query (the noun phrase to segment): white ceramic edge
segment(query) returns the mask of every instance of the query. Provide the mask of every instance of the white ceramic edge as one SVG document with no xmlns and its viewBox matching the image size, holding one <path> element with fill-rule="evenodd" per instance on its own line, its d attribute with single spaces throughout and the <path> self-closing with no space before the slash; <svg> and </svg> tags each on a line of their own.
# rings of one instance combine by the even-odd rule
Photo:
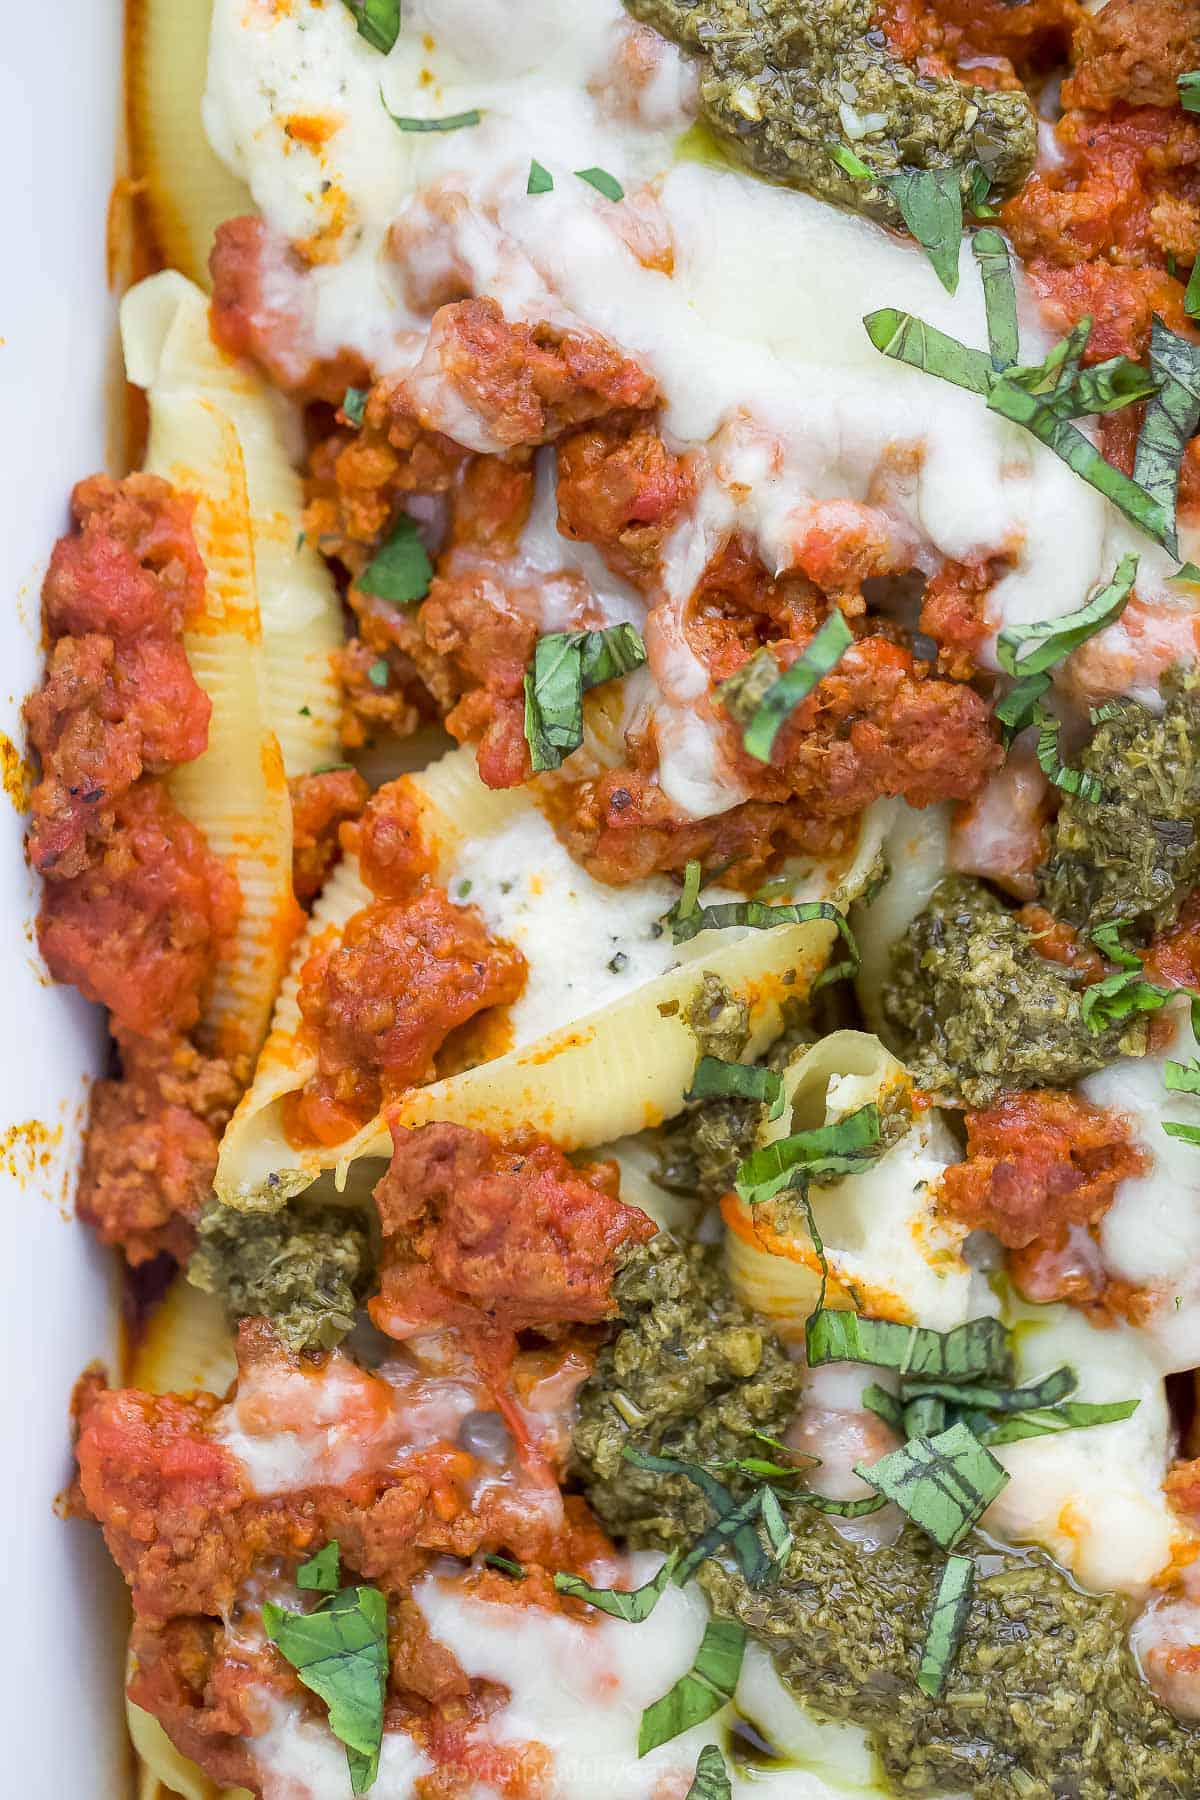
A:
<svg viewBox="0 0 1200 1800">
<path fill-rule="evenodd" d="M 89 1360 L 113 1362 L 116 1341 L 113 1266 L 69 1215 L 87 1080 L 100 1063 L 102 1032 L 93 1010 L 48 985 L 33 944 L 34 885 L 21 854 L 22 822 L 10 801 L 0 795 L 0 1191 L 5 1228 L 5 1255 L 0 1276 L 0 1560 L 6 1629 L 0 1636 L 0 1740 L 4 1745 L 3 1792 L 29 1800 L 125 1800 L 132 1779 L 119 1708 L 124 1599 L 94 1526 L 57 1519 L 53 1502 L 71 1475 L 67 1409 L 73 1383 Z M 0 384 L 5 428 L 0 450 L 4 499 L 0 551 L 0 731 L 20 745 L 20 700 L 36 676 L 39 659 L 38 591 L 49 547 L 65 524 L 70 483 L 105 463 L 113 307 L 105 276 L 105 219 L 119 138 L 122 0 L 60 0 L 12 12 L 0 61 L 0 165 L 8 169 L 5 247 L 0 273 Z"/>
</svg>

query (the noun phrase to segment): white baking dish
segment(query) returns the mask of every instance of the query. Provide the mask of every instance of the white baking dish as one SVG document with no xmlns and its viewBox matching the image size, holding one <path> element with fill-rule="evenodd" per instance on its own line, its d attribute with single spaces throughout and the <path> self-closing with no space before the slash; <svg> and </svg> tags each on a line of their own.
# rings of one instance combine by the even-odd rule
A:
<svg viewBox="0 0 1200 1800">
<path fill-rule="evenodd" d="M 124 1598 L 94 1527 L 57 1519 L 53 1503 L 71 1474 L 67 1408 L 74 1379 L 93 1358 L 116 1367 L 117 1323 L 113 1267 L 70 1214 L 87 1080 L 100 1065 L 103 1037 L 98 1016 L 72 994 L 49 987 L 33 940 L 36 888 L 22 857 L 22 821 L 10 801 L 0 799 L 0 1189 L 7 1242 L 0 1287 L 0 1358 L 5 1369 L 0 1504 L 5 1629 L 0 1636 L 0 1732 L 6 1748 L 2 1793 L 28 1800 L 124 1800 L 132 1781 L 120 1703 Z M 105 278 L 105 220 L 119 146 L 121 0 L 60 0 L 55 6 L 13 9 L 0 62 L 0 156 L 9 172 L 0 296 L 0 383 L 5 431 L 0 457 L 5 489 L 0 549 L 0 722 L 7 771 L 21 739 L 20 703 L 40 664 L 39 588 L 49 548 L 65 526 L 70 483 L 107 462 L 109 370 L 113 344 L 113 309 Z"/>
</svg>

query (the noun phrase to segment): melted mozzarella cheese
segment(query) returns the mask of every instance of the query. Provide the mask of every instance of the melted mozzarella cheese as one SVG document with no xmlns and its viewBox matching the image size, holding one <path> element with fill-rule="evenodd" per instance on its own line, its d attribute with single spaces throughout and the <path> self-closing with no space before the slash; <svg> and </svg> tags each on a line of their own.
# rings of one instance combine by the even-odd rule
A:
<svg viewBox="0 0 1200 1800">
<path fill-rule="evenodd" d="M 1010 1473 L 1010 1482 L 984 1516 L 984 1526 L 999 1538 L 1041 1544 L 1088 1588 L 1143 1594 L 1186 1544 L 1190 1535 L 1167 1501 L 1161 1487 L 1172 1452 L 1172 1428 L 1161 1375 L 1140 1333 L 1124 1325 L 1098 1329 L 1074 1308 L 1018 1307 L 1015 1339 L 1020 1378 L 1031 1379 L 1065 1363 L 1078 1373 L 1077 1399 L 1090 1402 L 1139 1401 L 1138 1409 L 1126 1420 L 999 1446 L 994 1453 Z"/>
<path fill-rule="evenodd" d="M 510 315 L 589 325 L 635 356 L 660 381 L 666 432 L 677 445 L 707 450 L 709 505 L 756 541 L 771 567 L 785 568 L 826 503 L 868 503 L 887 524 L 899 549 L 928 566 L 984 550 L 1009 552 L 1016 565 L 991 596 L 997 623 L 1049 618 L 1078 605 L 1131 544 L 1143 552 L 1142 588 L 1153 587 L 1167 564 L 1057 458 L 962 391 L 882 358 L 865 337 L 861 315 L 883 305 L 911 310 L 977 348 L 986 342 L 980 282 L 964 240 L 958 294 L 947 296 L 916 246 L 847 213 L 727 169 L 674 161 L 686 106 L 613 106 L 629 26 L 615 0 L 563 9 L 546 0 L 520 8 L 520 28 L 495 0 L 423 0 L 385 61 L 358 38 L 346 10 L 299 0 L 284 12 L 217 0 L 205 118 L 216 149 L 247 180 L 268 220 L 292 239 L 328 229 L 332 193 L 349 221 L 304 289 L 314 342 L 326 352 L 355 345 L 379 367 L 414 367 L 425 347 L 426 317 L 406 299 L 399 260 L 455 268 L 474 292 L 494 295 Z M 435 115 L 478 106 L 482 123 L 453 133 L 404 134 L 389 121 L 378 94 L 379 79 L 393 109 Z M 615 173 L 631 198 L 614 208 L 573 176 L 591 162 Z M 335 128 L 317 152 L 297 144 L 287 125 L 294 113 L 327 117 Z M 625 243 L 651 230 L 672 248 L 673 273 L 643 265 Z M 687 92 L 677 51 L 659 44 L 661 91 Z M 530 197 L 524 189 L 532 153 L 556 176 L 554 192 Z M 1027 351 L 1046 347 L 1027 289 L 1020 283 Z M 444 419 L 484 450 L 479 422 Z M 636 183 L 653 178 L 654 193 L 635 194 Z"/>
<path fill-rule="evenodd" d="M 450 899 L 478 906 L 494 934 L 518 946 L 528 959 L 529 973 L 523 992 L 507 1012 L 516 1048 L 603 1007 L 677 965 L 680 959 L 669 932 L 655 933 L 656 924 L 679 897 L 677 885 L 660 876 L 616 889 L 595 882 L 569 855 L 540 811 L 523 811 L 494 834 L 463 845 L 447 883 Z"/>
<path fill-rule="evenodd" d="M 274 1696 L 261 1691 L 252 1697 L 254 1710 L 268 1721 L 266 1730 L 249 1741 L 261 1783 L 263 1800 L 354 1800 L 345 1749 L 324 1724 L 308 1716 L 301 1706 L 284 1703 Z M 420 1779 L 430 1774 L 434 1765 L 407 1734 L 397 1731 L 384 1731 L 378 1775 L 370 1790 L 377 1800 L 411 1800 Z"/>
<path fill-rule="evenodd" d="M 1121 1060 L 1082 1083 L 1082 1091 L 1094 1104 L 1128 1115 L 1131 1138 L 1146 1158 L 1146 1173 L 1123 1180 L 1098 1230 L 1105 1266 L 1114 1274 L 1150 1291 L 1152 1309 L 1142 1329 L 1150 1350 L 1164 1371 L 1187 1370 L 1200 1363 L 1200 1147 L 1168 1135 L 1162 1127 L 1167 1120 L 1200 1129 L 1200 1098 L 1165 1089 L 1164 1064 L 1169 1059 L 1188 1062 L 1200 1049 L 1191 1028 L 1187 1001 L 1172 1001 L 1168 1012 L 1175 1029 L 1172 1040 L 1144 1058 Z"/>
<path fill-rule="evenodd" d="M 557 1800 L 655 1800 L 687 1792 L 700 1750 L 708 1743 L 723 1744 L 734 1710 L 726 1709 L 639 1759 L 636 1751 L 641 1713 L 689 1670 L 703 1634 L 708 1609 L 699 1588 L 668 1586 L 649 1618 L 635 1625 L 597 1614 L 584 1623 L 534 1607 L 488 1603 L 463 1592 L 461 1579 L 429 1576 L 414 1591 L 432 1636 L 450 1649 L 469 1676 L 503 1684 L 511 1697 L 477 1729 L 480 1738 L 500 1746 L 535 1742 L 546 1746 L 553 1759 L 552 1791 Z M 763 1651 L 749 1648 L 735 1704 L 795 1766 L 776 1771 L 732 1774 L 735 1797 L 779 1796 L 779 1800 L 820 1800 L 871 1788 L 872 1762 L 860 1731 L 811 1719 L 787 1694 Z M 629 1558 L 630 1586 L 649 1580 L 663 1559 L 653 1554 Z"/>
</svg>

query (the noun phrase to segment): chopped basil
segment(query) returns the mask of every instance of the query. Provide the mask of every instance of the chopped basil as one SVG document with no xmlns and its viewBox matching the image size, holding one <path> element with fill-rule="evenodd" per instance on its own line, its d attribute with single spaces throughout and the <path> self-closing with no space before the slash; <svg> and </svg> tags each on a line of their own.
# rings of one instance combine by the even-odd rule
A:
<svg viewBox="0 0 1200 1800">
<path fill-rule="evenodd" d="M 837 165 L 852 179 L 862 181 L 875 180 L 875 172 L 846 146 L 839 144 L 827 145 L 828 153 Z"/>
<path fill-rule="evenodd" d="M 1015 363 L 1019 355 L 1019 333 L 1015 286 L 1011 272 L 1008 243 L 998 230 L 987 228 L 974 234 L 973 250 L 979 266 L 984 295 L 990 355 L 993 368 L 999 372 Z"/>
<path fill-rule="evenodd" d="M 407 605 L 423 599 L 428 592 L 433 576 L 432 564 L 420 539 L 415 521 L 402 513 L 374 557 L 358 577 L 355 584 L 359 591 L 379 597 L 397 605 Z"/>
<path fill-rule="evenodd" d="M 525 1575 L 525 1569 L 520 1563 L 497 1553 L 488 1553 L 483 1557 L 484 1565 L 506 1574 L 516 1579 L 523 1579 Z"/>
<path fill-rule="evenodd" d="M 314 1590 L 326 1593 L 335 1593 L 340 1585 L 340 1547 L 337 1539 L 333 1539 L 320 1551 L 297 1569 L 296 1584 L 301 1590 Z"/>
<path fill-rule="evenodd" d="M 1119 618 L 1132 592 L 1139 564 L 1138 555 L 1129 552 L 1122 559 L 1108 584 L 1080 608 L 1051 620 L 1031 624 L 1007 626 L 998 636 L 996 650 L 1001 668 L 1010 675 L 1023 678 L 1044 673 L 1102 629 Z"/>
<path fill-rule="evenodd" d="M 652 1580 L 636 1590 L 629 1591 L 596 1588 L 580 1577 L 566 1572 L 555 1573 L 554 1579 L 555 1589 L 571 1597 L 584 1601 L 605 1614 L 632 1623 L 640 1623 L 650 1616 L 670 1581 L 678 1558 L 677 1552 L 672 1552 Z"/>
<path fill-rule="evenodd" d="M 991 374 L 990 359 L 985 353 L 969 348 L 911 314 L 892 308 L 882 308 L 865 316 L 864 324 L 873 346 L 884 355 L 983 396 L 988 394 Z"/>
<path fill-rule="evenodd" d="M 363 425 L 366 405 L 369 395 L 369 390 L 352 387 L 348 387 L 345 392 L 340 410 L 352 424 L 359 428 Z"/>
<path fill-rule="evenodd" d="M 900 1437 L 905 1437 L 904 1416 L 904 1404 L 895 1394 L 875 1383 L 870 1383 L 863 1388 L 861 1397 L 863 1406 L 878 1416 Z"/>
<path fill-rule="evenodd" d="M 358 34 L 374 48 L 386 54 L 393 48 L 399 33 L 401 21 L 401 0 L 342 0 L 354 18 Z"/>
<path fill-rule="evenodd" d="M 1044 712 L 1039 706 L 1035 706 L 1030 722 L 1037 727 L 1035 754 L 1040 767 L 1052 784 L 1065 792 L 1078 795 L 1088 802 L 1097 803 L 1103 798 L 1103 787 L 1098 777 L 1089 772 L 1078 770 L 1063 762 L 1059 749 L 1060 720 Z"/>
<path fill-rule="evenodd" d="M 397 114 L 391 111 L 381 89 L 380 94 L 381 103 L 394 124 L 402 131 L 408 133 L 443 133 L 476 126 L 480 123 L 482 114 L 479 109 L 469 109 L 457 114 L 440 117 L 421 117 Z"/>
<path fill-rule="evenodd" d="M 645 643 L 633 625 L 624 623 L 600 630 L 545 634 L 537 640 L 533 661 L 525 676 L 525 734 L 535 772 L 556 768 L 583 742 L 583 693 L 633 670 L 646 661 Z"/>
<path fill-rule="evenodd" d="M 835 1516 L 851 1519 L 867 1516 L 881 1509 L 887 1502 L 886 1497 L 880 1494 L 854 1500 L 833 1498 L 806 1489 L 797 1491 L 793 1497 L 813 1510 Z"/>
<path fill-rule="evenodd" d="M 933 1602 L 917 1678 L 918 1685 L 933 1699 L 940 1694 L 961 1640 L 969 1613 L 975 1572 L 971 1557 L 956 1555 L 948 1557 Z"/>
<path fill-rule="evenodd" d="M 539 195 L 553 190 L 554 182 L 552 174 L 535 159 L 531 159 L 526 192 L 530 195 Z"/>
<path fill-rule="evenodd" d="M 738 1167 L 735 1182 L 737 1194 L 747 1203 L 755 1206 L 772 1198 L 799 1176 L 805 1181 L 817 1180 L 824 1175 L 854 1173 L 879 1156 L 882 1148 L 879 1110 L 873 1102 L 867 1104 L 834 1123 L 794 1134 L 753 1151 Z"/>
<path fill-rule="evenodd" d="M 731 1702 L 739 1680 L 747 1636 L 743 1626 L 725 1620 L 710 1619 L 691 1669 L 642 1714 L 638 1743 L 639 1757 L 685 1732 Z"/>
<path fill-rule="evenodd" d="M 372 685 L 379 689 L 384 689 L 388 686 L 389 674 L 389 666 L 386 658 L 380 658 L 371 664 L 367 671 L 367 678 Z"/>
<path fill-rule="evenodd" d="M 1171 332 L 1156 315 L 1152 324 L 1149 358 L 1150 369 L 1161 384 L 1157 394 L 1148 404 L 1135 455 L 1133 479 L 1160 507 L 1167 522 L 1167 534 L 1160 539 L 1172 554 L 1177 554 L 1176 511 L 1181 462 L 1188 443 L 1200 424 L 1200 347 Z"/>
<path fill-rule="evenodd" d="M 1085 988 L 1081 1002 L 1081 1016 L 1092 1034 L 1099 1034 L 1109 1026 L 1138 1013 L 1157 1011 L 1170 999 L 1174 990 L 1146 981 L 1137 970 L 1125 968 Z"/>
<path fill-rule="evenodd" d="M 1068 1402 L 1050 1407 L 1034 1408 L 1013 1415 L 979 1433 L 982 1441 L 989 1445 L 1003 1444 L 1064 1431 L 1091 1427 L 1122 1420 L 1132 1415 L 1141 1403 L 1137 1399 L 1106 1403 Z"/>
<path fill-rule="evenodd" d="M 1094 927 L 1089 934 L 1093 943 L 1100 949 L 1107 959 L 1122 968 L 1139 970 L 1141 966 L 1140 958 L 1121 943 L 1120 933 L 1128 927 L 1129 921 L 1119 918 L 1111 918 Z"/>
<path fill-rule="evenodd" d="M 950 166 L 937 169 L 902 168 L 882 182 L 892 195 L 911 234 L 923 248 L 943 287 L 951 294 L 956 292 L 959 280 L 959 260 L 963 226 L 962 203 L 958 169 Z"/>
<path fill-rule="evenodd" d="M 993 191 L 991 179 L 983 167 L 976 165 L 971 173 L 967 207 L 976 219 L 989 219 L 997 216 L 996 207 L 989 202 Z"/>
<path fill-rule="evenodd" d="M 774 905 L 755 900 L 699 906 L 698 897 L 702 878 L 700 863 L 693 861 L 687 864 L 681 897 L 659 923 L 671 928 L 673 942 L 678 944 L 689 940 L 703 930 L 734 928 L 771 929 L 779 926 L 825 920 L 834 924 L 848 952 L 847 959 L 823 973 L 826 981 L 856 972 L 859 962 L 857 944 L 844 914 L 830 902 L 787 903 Z"/>
<path fill-rule="evenodd" d="M 819 682 L 835 668 L 854 639 L 841 611 L 834 609 L 797 660 L 767 688 L 755 707 L 743 731 L 743 745 L 747 753 L 763 763 L 769 763 L 778 732 L 792 713 L 808 696 Z M 729 684 L 721 683 L 719 693 Z"/>
<path fill-rule="evenodd" d="M 760 1490 L 751 1496 L 751 1503 L 738 1503 L 726 1486 L 697 1464 L 644 1452 L 631 1444 L 622 1451 L 625 1459 L 647 1471 L 684 1476 L 703 1493 L 717 1517 L 717 1523 L 698 1541 L 675 1571 L 675 1582 L 682 1583 L 707 1556 L 712 1548 L 721 1548 L 727 1540 L 745 1578 L 753 1585 L 760 1585 L 770 1573 L 770 1565 L 764 1553 L 755 1528 L 755 1522 L 761 1509 Z"/>
<path fill-rule="evenodd" d="M 382 1741 L 384 1699 L 388 1674 L 387 1603 L 382 1592 L 369 1586 L 338 1590 L 307 1614 L 296 1614 L 267 1601 L 261 1609 L 265 1634 L 294 1669 L 302 1682 L 328 1705 L 330 1730 L 345 1745 L 354 1795 L 366 1793 L 376 1778 Z"/>
<path fill-rule="evenodd" d="M 602 168 L 593 166 L 588 168 L 574 171 L 577 178 L 591 186 L 608 200 L 616 202 L 624 199 L 624 189 L 614 176 Z"/>
<path fill-rule="evenodd" d="M 864 324 L 871 341 L 882 354 L 983 396 L 989 409 L 1028 430 L 1151 537 L 1175 552 L 1174 505 L 1168 510 L 1155 494 L 1105 460 L 1094 444 L 1070 422 L 1106 384 L 1111 391 L 1124 384 L 1120 405 L 1132 397 L 1125 376 L 1118 385 L 1110 368 L 1104 384 L 1079 376 L 1079 362 L 1092 322 L 1085 320 L 1036 368 L 995 370 L 988 355 L 971 349 L 907 313 L 888 307 L 866 315 Z M 1151 357 L 1151 371 L 1157 380 L 1162 376 Z"/>
<path fill-rule="evenodd" d="M 887 1368 L 918 1382 L 954 1381 L 962 1383 L 988 1380 L 1008 1383 L 1013 1370 L 1008 1331 L 996 1317 L 979 1317 L 944 1333 L 927 1327 L 863 1318 L 849 1311 L 821 1311 L 810 1316 L 806 1333 L 809 1365 L 846 1361 Z"/>
<path fill-rule="evenodd" d="M 1191 1125 L 1173 1121 L 1164 1121 L 1162 1128 L 1167 1135 L 1193 1146 L 1200 1146 L 1200 1126 Z"/>
<path fill-rule="evenodd" d="M 1200 114 L 1200 69 L 1182 73 L 1177 79 L 1177 85 L 1180 97 L 1180 104 L 1184 110 Z"/>
<path fill-rule="evenodd" d="M 1190 561 L 1182 564 L 1168 579 L 1176 581 L 1182 581 L 1192 584 L 1200 584 L 1200 567 Z M 1200 270 L 1200 258 L 1198 258 L 1196 267 Z"/>
<path fill-rule="evenodd" d="M 961 1406 L 1005 1413 L 1015 1413 L 1054 1405 L 1074 1391 L 1078 1379 L 1073 1369 L 1063 1366 L 1034 1382 L 1019 1386 L 998 1386 L 975 1382 L 963 1384 L 950 1381 L 925 1381 L 918 1383 L 922 1394 Z M 918 1384 L 911 1378 L 905 1386 L 905 1393 L 911 1392 Z"/>
<path fill-rule="evenodd" d="M 1192 1058 L 1186 1063 L 1170 1060 L 1165 1063 L 1164 1074 L 1164 1086 L 1170 1091 L 1200 1094 L 1200 1060 Z"/>
<path fill-rule="evenodd" d="M 827 145 L 829 155 L 852 180 L 876 182 L 892 196 L 911 236 L 921 245 L 944 288 L 953 295 L 958 287 L 960 249 L 963 230 L 963 212 L 959 170 L 952 165 L 935 169 L 904 166 L 889 174 L 879 174 L 844 145 Z M 990 184 L 984 176 L 984 194 Z"/>
<path fill-rule="evenodd" d="M 952 1550 L 970 1531 L 1010 1479 L 1007 1472 L 964 1424 L 959 1422 L 934 1437 L 916 1436 L 874 1465 L 855 1463 L 854 1472 L 896 1505 L 942 1549 Z"/>
<path fill-rule="evenodd" d="M 690 1089 L 684 1098 L 691 1101 L 733 1096 L 770 1105 L 769 1119 L 775 1120 L 782 1114 L 784 1103 L 783 1081 L 780 1072 L 760 1065 L 731 1062 L 712 1056 L 703 1056 L 697 1064 Z"/>
<path fill-rule="evenodd" d="M 684 1800 L 732 1800 L 732 1787 L 724 1759 L 720 1750 L 716 1745 L 709 1744 L 702 1749 L 697 1761 L 694 1779 Z"/>
<path fill-rule="evenodd" d="M 1200 320 L 1200 255 L 1196 256 L 1184 295 L 1184 308 L 1187 315 L 1194 319 Z"/>
</svg>

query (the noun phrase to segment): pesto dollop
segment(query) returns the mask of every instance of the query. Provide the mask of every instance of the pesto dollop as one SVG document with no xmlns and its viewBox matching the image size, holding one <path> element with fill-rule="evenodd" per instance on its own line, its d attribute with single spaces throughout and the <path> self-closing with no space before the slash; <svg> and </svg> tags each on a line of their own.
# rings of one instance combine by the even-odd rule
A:
<svg viewBox="0 0 1200 1800">
<path fill-rule="evenodd" d="M 943 1559 L 930 1541 L 909 1528 L 895 1545 L 868 1552 L 842 1537 L 825 1517 L 788 1502 L 782 1484 L 777 1489 L 796 1540 L 778 1582 L 753 1589 L 730 1561 L 708 1560 L 697 1576 L 718 1615 L 739 1620 L 772 1650 L 782 1679 L 817 1713 L 867 1729 L 897 1794 L 971 1793 L 978 1800 L 1158 1800 L 1200 1792 L 1200 1734 L 1166 1713 L 1143 1682 L 1127 1643 L 1125 1601 L 1081 1593 L 1041 1554 L 1005 1554 L 983 1540 L 973 1543 L 979 1570 L 967 1627 L 944 1691 L 934 1701 L 915 1684 L 922 1642 Z M 631 1258 L 614 1286 L 622 1322 L 582 1391 L 574 1447 L 577 1472 L 604 1526 L 636 1546 L 688 1547 L 712 1520 L 702 1496 L 687 1479 L 643 1471 L 622 1459 L 626 1444 L 704 1464 L 764 1454 L 755 1430 L 778 1435 L 794 1412 L 801 1380 L 777 1340 L 731 1295 L 716 1251 L 677 1245 L 663 1233 Z M 740 1497 L 751 1489 L 737 1474 L 723 1477 Z"/>
<path fill-rule="evenodd" d="M 856 182 L 831 158 L 830 149 L 845 144 L 880 179 L 906 168 L 955 169 L 966 201 L 977 169 L 1002 193 L 1016 188 L 1032 168 L 1036 150 L 1036 120 L 1025 92 L 994 91 L 919 74 L 892 53 L 882 32 L 872 29 L 874 0 L 625 0 L 627 11 L 704 60 L 699 90 L 704 117 L 714 133 L 754 171 L 897 227 L 902 224 L 899 208 L 881 179 Z"/>
<path fill-rule="evenodd" d="M 1100 783 L 1101 797 L 1092 801 L 1079 794 L 1065 794 L 1055 825 L 1050 855 L 1041 873 L 1043 901 L 1052 912 L 1083 929 L 1120 917 L 1147 936 L 1174 923 L 1182 897 L 1200 882 L 1200 674 L 1174 672 L 1163 679 L 1164 708 L 1157 714 L 1130 698 L 1109 703 L 1078 763 Z"/>
<path fill-rule="evenodd" d="M 971 1106 L 988 1106 L 1001 1090 L 1067 1086 L 1122 1056 L 1145 1053 L 1146 1020 L 1136 1016 L 1093 1033 L 1082 1016 L 1082 978 L 1072 969 L 1041 957 L 1031 934 L 979 880 L 954 876 L 942 881 L 892 951 L 891 971 L 882 993 L 883 1016 L 895 1051 L 908 1065 L 917 1087 L 962 1098 Z"/>
<path fill-rule="evenodd" d="M 241 1211 L 214 1202 L 201 1217 L 197 1246 L 188 1268 L 188 1279 L 197 1287 L 222 1299 L 233 1322 L 246 1317 L 269 1317 L 280 1340 L 292 1351 L 332 1349 L 353 1328 L 355 1309 L 371 1275 L 372 1261 L 367 1235 L 353 1214 L 339 1207 L 303 1208 L 292 1203 L 277 1210 Z"/>
</svg>

